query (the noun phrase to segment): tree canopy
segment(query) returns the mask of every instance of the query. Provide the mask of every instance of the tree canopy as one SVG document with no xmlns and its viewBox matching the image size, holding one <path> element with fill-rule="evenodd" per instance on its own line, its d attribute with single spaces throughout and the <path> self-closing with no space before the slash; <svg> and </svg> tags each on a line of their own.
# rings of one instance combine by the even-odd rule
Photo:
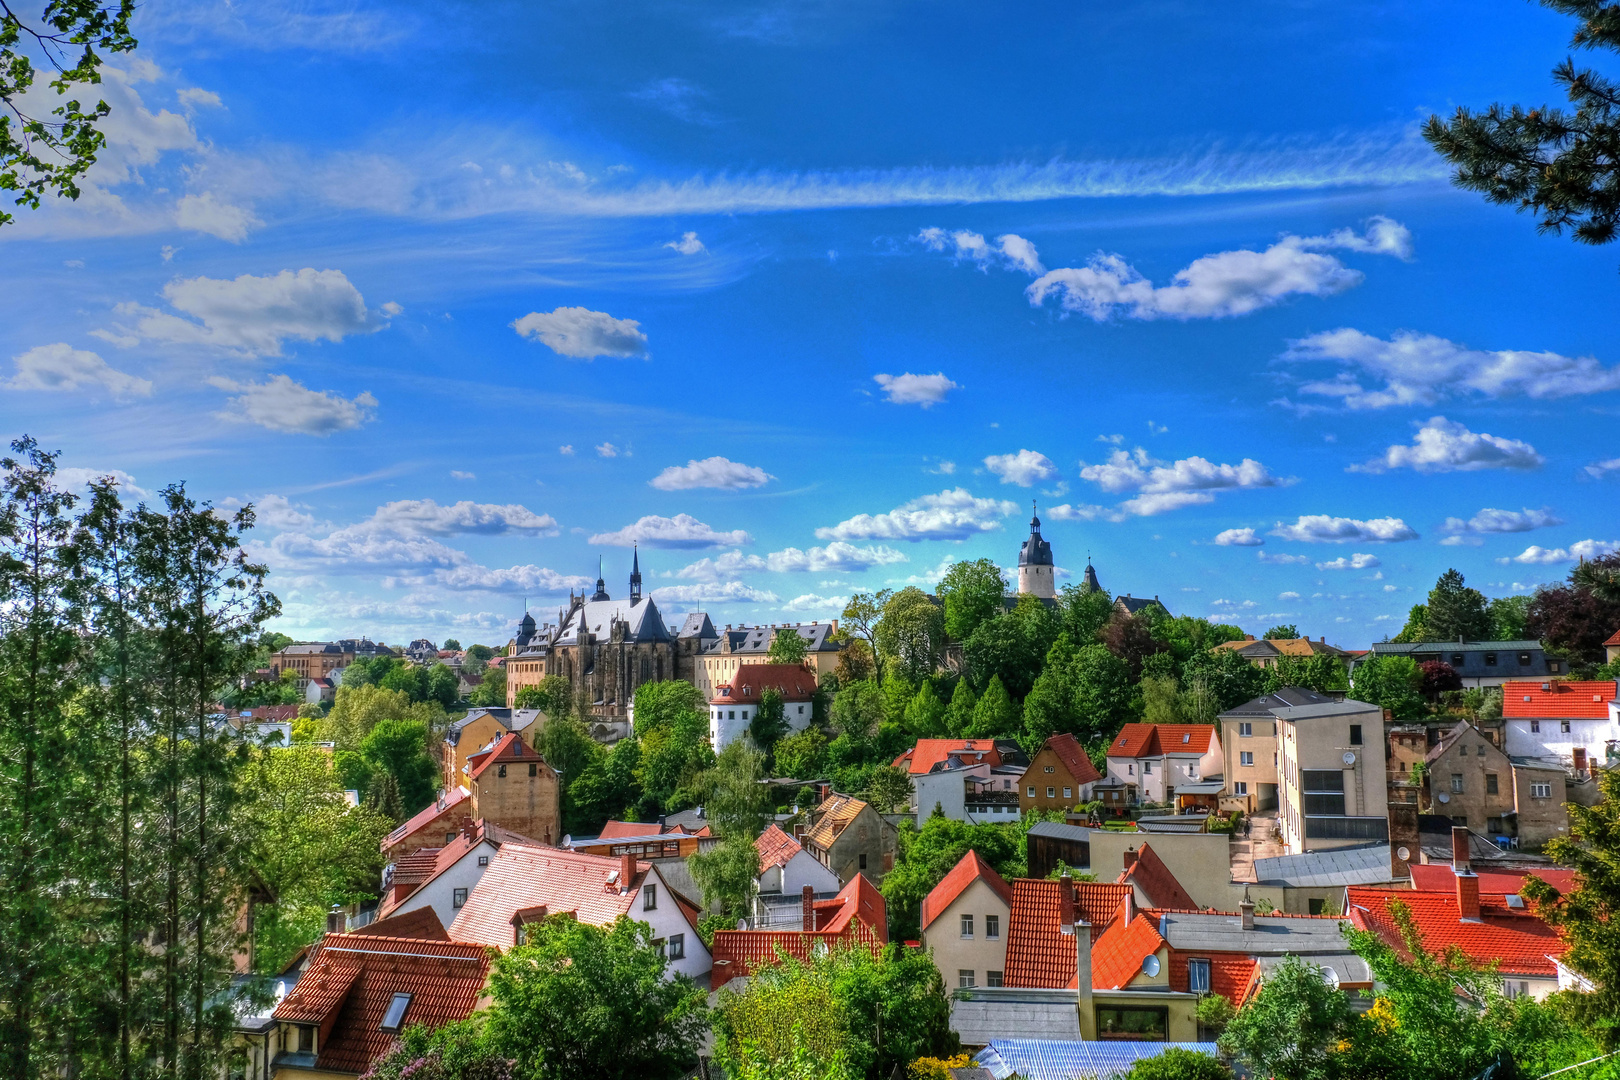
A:
<svg viewBox="0 0 1620 1080">
<path fill-rule="evenodd" d="M 999 566 L 991 559 L 953 562 L 935 589 L 944 605 L 945 632 L 952 641 L 965 641 L 979 625 L 1001 613 L 1008 584 Z"/>
</svg>

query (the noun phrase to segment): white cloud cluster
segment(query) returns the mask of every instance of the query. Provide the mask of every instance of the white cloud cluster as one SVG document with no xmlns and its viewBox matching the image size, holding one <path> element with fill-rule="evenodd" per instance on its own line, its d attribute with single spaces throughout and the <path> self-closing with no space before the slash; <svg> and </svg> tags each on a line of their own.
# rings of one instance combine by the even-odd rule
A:
<svg viewBox="0 0 1620 1080">
<path fill-rule="evenodd" d="M 666 491 L 688 490 L 702 488 L 733 490 L 762 486 L 774 477 L 758 467 L 731 461 L 723 456 L 713 456 L 700 461 L 693 458 L 684 466 L 669 466 L 649 482 L 650 486 Z"/>
<path fill-rule="evenodd" d="M 71 490 L 86 489 L 92 481 L 109 477 L 115 481 L 121 492 L 145 498 L 149 493 L 137 485 L 133 476 L 125 471 L 116 469 L 99 469 L 79 467 L 59 467 L 56 472 L 55 481 L 60 487 Z"/>
<path fill-rule="evenodd" d="M 987 470 L 998 477 L 1003 484 L 1014 484 L 1027 488 L 1038 482 L 1044 482 L 1058 476 L 1058 471 L 1053 462 L 1040 452 L 1020 448 L 1015 454 L 990 455 L 982 460 Z"/>
<path fill-rule="evenodd" d="M 1436 473 L 1504 468 L 1513 469 L 1536 469 L 1546 461 L 1528 442 L 1472 431 L 1462 424 L 1436 415 L 1422 424 L 1411 445 L 1391 445 L 1382 457 L 1360 465 L 1351 466 L 1349 471 L 1375 473 L 1401 468 L 1411 468 L 1422 473 Z"/>
<path fill-rule="evenodd" d="M 1050 513 L 1058 519 L 1120 521 L 1130 516 L 1152 516 L 1193 505 L 1204 505 L 1214 502 L 1213 491 L 1273 487 L 1293 482 L 1273 476 L 1263 464 L 1247 457 L 1238 464 L 1218 464 L 1198 456 L 1167 462 L 1156 460 L 1140 447 L 1132 451 L 1114 450 L 1106 462 L 1094 465 L 1081 462 L 1080 477 L 1113 494 L 1135 491 L 1139 493 L 1113 508 L 1086 505 L 1053 507 Z"/>
<path fill-rule="evenodd" d="M 468 561 L 454 566 L 436 568 L 426 574 L 404 574 L 385 580 L 388 585 L 416 585 L 429 583 L 457 591 L 479 591 L 530 594 L 559 594 L 570 589 L 584 589 L 594 583 L 586 576 L 560 574 L 549 569 L 528 564 L 506 568 L 491 568 Z"/>
<path fill-rule="evenodd" d="M 1326 571 L 1351 570 L 1357 570 L 1375 568 L 1381 565 L 1381 561 L 1377 556 L 1366 553 L 1358 553 L 1351 556 L 1314 564 L 1317 569 Z"/>
<path fill-rule="evenodd" d="M 588 542 L 595 545 L 624 546 L 640 544 L 656 548 L 679 549 L 696 549 L 745 545 L 752 542 L 752 538 L 745 530 L 717 531 L 692 516 L 682 513 L 672 518 L 654 515 L 644 516 L 634 523 L 613 532 L 592 535 Z"/>
<path fill-rule="evenodd" d="M 1257 547 L 1264 545 L 1265 541 L 1250 527 L 1226 529 L 1216 535 L 1212 543 L 1221 546 Z"/>
<path fill-rule="evenodd" d="M 826 596 L 811 593 L 801 595 L 783 603 L 780 607 L 783 611 L 836 614 L 842 611 L 849 601 L 849 597 L 840 595 Z"/>
<path fill-rule="evenodd" d="M 176 205 L 176 223 L 180 228 L 212 235 L 228 242 L 239 244 L 246 240 L 250 232 L 264 224 L 250 209 L 232 203 L 210 191 L 199 194 L 188 194 L 180 198 Z"/>
<path fill-rule="evenodd" d="M 1350 409 L 1374 409 L 1405 405 L 1431 404 L 1447 397 L 1526 398 L 1545 400 L 1620 390 L 1620 366 L 1605 367 L 1592 357 L 1568 357 L 1557 353 L 1514 350 L 1475 350 L 1434 335 L 1402 331 L 1385 340 L 1354 329 L 1343 328 L 1292 341 L 1282 359 L 1301 362 L 1332 362 L 1362 373 L 1366 380 L 1346 371 L 1329 380 L 1307 382 L 1300 386 L 1301 393 L 1333 399 Z"/>
<path fill-rule="evenodd" d="M 1520 533 L 1563 524 L 1562 520 L 1546 509 L 1536 510 L 1528 508 L 1516 512 L 1486 507 L 1469 519 L 1448 517 L 1439 530 L 1448 535 L 1440 543 L 1446 546 L 1479 546 L 1482 542 L 1481 535 Z"/>
<path fill-rule="evenodd" d="M 695 231 L 686 231 L 679 240 L 665 243 L 664 247 L 673 250 L 682 255 L 693 255 L 707 250 Z"/>
<path fill-rule="evenodd" d="M 1292 555 L 1284 553 L 1269 553 L 1263 550 L 1256 552 L 1257 560 L 1262 563 L 1274 565 L 1308 565 L 1311 560 L 1305 555 Z"/>
<path fill-rule="evenodd" d="M 548 313 L 532 312 L 509 324 L 521 337 L 536 338 L 558 355 L 588 360 L 603 356 L 625 358 L 645 357 L 648 343 L 647 335 L 641 331 L 639 321 L 619 318 L 582 307 L 559 307 Z"/>
<path fill-rule="evenodd" d="M 1064 310 L 1079 312 L 1101 322 L 1119 315 L 1142 320 L 1236 317 L 1274 305 L 1293 295 L 1329 296 L 1355 287 L 1365 276 L 1320 251 L 1336 248 L 1408 258 L 1411 252 L 1410 234 L 1403 225 L 1386 218 L 1374 218 L 1363 236 L 1343 229 L 1322 237 L 1286 236 L 1264 251 L 1235 250 L 1200 257 L 1174 275 L 1170 285 L 1155 286 L 1117 254 L 1097 253 L 1085 267 L 1056 269 L 1043 274 L 1025 290 L 1031 304 L 1038 307 L 1054 296 Z"/>
<path fill-rule="evenodd" d="M 359 427 L 373 419 L 378 401 L 367 391 L 350 400 L 331 392 L 310 390 L 284 374 L 271 376 L 266 383 L 244 383 L 224 377 L 212 377 L 207 381 L 215 387 L 236 394 L 216 416 L 230 421 L 252 423 L 274 431 L 322 436 Z"/>
<path fill-rule="evenodd" d="M 659 602 L 668 604 L 754 603 L 774 604 L 779 602 L 779 597 L 773 592 L 756 588 L 739 581 L 731 581 L 722 583 L 693 585 L 663 586 L 652 589 L 650 595 Z"/>
<path fill-rule="evenodd" d="M 929 540 L 962 540 L 977 534 L 1002 528 L 1000 519 L 1016 511 L 1017 506 L 1009 501 L 977 498 L 961 487 L 914 499 L 891 511 L 875 515 L 861 513 L 835 526 L 817 528 L 815 535 L 821 540 L 842 540 L 882 539 L 914 541 Z"/>
<path fill-rule="evenodd" d="M 598 456 L 605 459 L 620 457 L 621 449 L 611 442 L 604 442 L 595 446 L 595 450 Z"/>
<path fill-rule="evenodd" d="M 96 353 L 75 349 L 63 342 L 35 347 L 13 358 L 17 373 L 10 379 L 0 382 L 0 387 L 17 391 L 71 392 L 89 396 L 102 392 L 118 402 L 151 395 L 154 386 L 150 381 L 114 369 Z"/>
<path fill-rule="evenodd" d="M 197 345 L 245 355 L 279 356 L 284 340 L 340 342 L 346 336 L 380 330 L 385 324 L 369 313 L 360 293 L 341 271 L 304 269 L 263 276 L 243 275 L 231 280 L 202 277 L 172 280 L 162 289 L 165 300 L 180 316 L 134 303 L 119 304 L 114 310 L 123 320 L 111 331 L 92 331 L 95 335 L 124 347 L 145 341 L 169 345 Z"/>
<path fill-rule="evenodd" d="M 1589 539 L 1571 544 L 1568 548 L 1545 548 L 1534 544 L 1517 556 L 1496 560 L 1505 565 L 1510 562 L 1524 564 L 1550 564 L 1595 558 L 1620 551 L 1620 541 L 1608 541 Z"/>
<path fill-rule="evenodd" d="M 548 514 L 538 514 L 519 504 L 482 504 L 465 500 L 449 505 L 439 505 L 433 499 L 396 500 L 379 507 L 372 517 L 349 528 L 354 534 L 383 533 L 402 536 L 501 535 L 554 536 L 558 531 L 557 521 Z"/>
<path fill-rule="evenodd" d="M 893 404 L 915 404 L 925 409 L 944 402 L 949 392 L 961 387 L 942 373 L 928 374 L 905 373 L 900 375 L 880 374 L 874 376 L 874 380 L 884 392 L 886 400 Z"/>
<path fill-rule="evenodd" d="M 860 547 L 844 542 L 835 542 L 822 547 L 812 547 L 806 550 L 791 547 L 764 556 L 746 555 L 739 550 L 700 560 L 676 571 L 676 578 L 703 581 L 721 581 L 746 571 L 837 573 L 863 571 L 873 567 L 905 562 L 907 558 L 901 552 L 883 545 Z"/>
<path fill-rule="evenodd" d="M 1398 542 L 1418 539 L 1419 534 L 1399 518 L 1389 517 L 1363 520 L 1325 515 L 1301 515 L 1292 526 L 1279 522 L 1270 534 L 1288 540 L 1302 542 Z"/>
<path fill-rule="evenodd" d="M 1593 479 L 1602 479 L 1611 474 L 1620 472 L 1620 457 L 1592 463 L 1584 467 L 1584 472 Z"/>
<path fill-rule="evenodd" d="M 947 231 L 937 227 L 923 228 L 913 239 L 934 251 L 951 251 L 955 259 L 973 261 L 983 271 L 993 264 L 1034 275 L 1044 273 L 1034 243 L 1015 234 L 1006 234 L 996 237 L 993 244 L 980 234 L 969 230 Z"/>
</svg>

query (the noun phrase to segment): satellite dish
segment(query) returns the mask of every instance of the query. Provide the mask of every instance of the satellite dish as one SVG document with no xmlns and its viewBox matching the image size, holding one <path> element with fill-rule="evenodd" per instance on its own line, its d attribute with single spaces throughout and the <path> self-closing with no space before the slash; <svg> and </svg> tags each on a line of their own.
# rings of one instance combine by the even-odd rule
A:
<svg viewBox="0 0 1620 1080">
<path fill-rule="evenodd" d="M 1442 803 L 1449 803 L 1450 799 L 1449 793 L 1442 792 L 1437 795 L 1439 801 Z"/>
<path fill-rule="evenodd" d="M 1161 968 L 1160 960 L 1156 954 L 1150 954 L 1143 959 L 1142 966 L 1142 970 L 1144 974 L 1150 977 L 1157 976 Z"/>
<path fill-rule="evenodd" d="M 1337 971 L 1331 967 L 1323 967 L 1323 980 L 1331 987 L 1337 989 L 1340 984 L 1340 977 Z"/>
<path fill-rule="evenodd" d="M 1356 754 L 1352 751 L 1347 751 L 1342 755 L 1342 759 L 1345 765 L 1354 765 L 1356 761 Z"/>
<path fill-rule="evenodd" d="M 1409 861 L 1410 857 L 1409 849 L 1405 846 L 1401 846 L 1397 848 L 1396 854 L 1399 859 L 1403 861 Z"/>
</svg>

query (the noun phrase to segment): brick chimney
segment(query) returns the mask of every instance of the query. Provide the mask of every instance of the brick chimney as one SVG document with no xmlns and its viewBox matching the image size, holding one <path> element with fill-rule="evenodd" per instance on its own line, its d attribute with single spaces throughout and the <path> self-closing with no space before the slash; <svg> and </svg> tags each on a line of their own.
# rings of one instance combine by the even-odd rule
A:
<svg viewBox="0 0 1620 1080">
<path fill-rule="evenodd" d="M 802 929 L 807 932 L 815 931 L 816 927 L 814 908 L 814 887 L 806 883 L 802 888 L 801 892 L 802 916 Z"/>
<path fill-rule="evenodd" d="M 1075 901 L 1073 879 L 1069 874 L 1065 873 L 1059 878 L 1060 898 L 1060 932 L 1065 934 L 1075 932 Z"/>
<path fill-rule="evenodd" d="M 1456 885 L 1457 899 L 1460 921 L 1480 922 L 1481 912 L 1479 894 L 1479 878 L 1470 871 L 1456 873 Z"/>
<path fill-rule="evenodd" d="M 1245 931 L 1253 931 L 1255 927 L 1255 905 L 1248 895 L 1246 891 L 1239 905 L 1240 919 L 1241 928 Z"/>
<path fill-rule="evenodd" d="M 1573 763 L 1574 771 L 1578 774 L 1584 774 L 1587 770 L 1587 752 L 1585 747 L 1573 747 Z"/>
<path fill-rule="evenodd" d="M 822 783 L 817 785 L 817 801 L 818 805 L 825 802 L 830 795 L 831 787 L 830 783 Z"/>
<path fill-rule="evenodd" d="M 1095 1037 L 1094 1022 L 1090 926 L 1082 920 L 1074 926 L 1076 965 L 1077 1006 L 1080 1018 L 1082 1038 Z"/>
<path fill-rule="evenodd" d="M 1135 867 L 1139 857 L 1138 849 L 1128 848 L 1123 853 L 1123 869 L 1128 872 Z"/>
<path fill-rule="evenodd" d="M 620 889 L 621 895 L 629 891 L 637 869 L 637 861 L 635 856 L 629 853 L 623 853 L 620 858 Z"/>
<path fill-rule="evenodd" d="M 346 914 L 342 906 L 334 904 L 327 914 L 326 919 L 326 934 L 340 934 L 346 932 Z"/>
<path fill-rule="evenodd" d="M 1452 837 L 1452 868 L 1455 874 L 1471 873 L 1469 831 L 1465 826 L 1454 826 L 1451 831 Z"/>
</svg>

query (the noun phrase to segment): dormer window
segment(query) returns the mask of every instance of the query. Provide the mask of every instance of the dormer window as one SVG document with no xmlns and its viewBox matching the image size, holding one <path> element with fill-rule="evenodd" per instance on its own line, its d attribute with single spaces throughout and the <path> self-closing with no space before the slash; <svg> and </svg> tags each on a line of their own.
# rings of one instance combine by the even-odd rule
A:
<svg viewBox="0 0 1620 1080">
<path fill-rule="evenodd" d="M 406 1011 L 412 999 L 412 995 L 408 993 L 395 993 L 380 1026 L 382 1031 L 398 1032 L 401 1028 Z"/>
</svg>

